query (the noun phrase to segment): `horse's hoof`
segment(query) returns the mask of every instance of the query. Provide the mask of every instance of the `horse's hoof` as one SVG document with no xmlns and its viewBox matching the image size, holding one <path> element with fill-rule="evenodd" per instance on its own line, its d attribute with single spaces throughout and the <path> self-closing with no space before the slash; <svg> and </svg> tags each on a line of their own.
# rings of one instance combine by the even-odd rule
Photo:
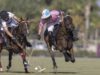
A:
<svg viewBox="0 0 100 75">
<path fill-rule="evenodd" d="M 29 73 L 29 71 L 25 71 L 25 73 Z"/>
<path fill-rule="evenodd" d="M 47 68 L 42 68 L 37 72 L 44 72 L 46 69 Z"/>
<path fill-rule="evenodd" d="M 69 60 L 67 59 L 65 59 L 65 62 L 69 62 Z"/>
<path fill-rule="evenodd" d="M 65 62 L 69 62 L 70 60 L 70 58 L 68 56 L 66 59 L 65 57 Z"/>
<path fill-rule="evenodd" d="M 55 75 L 57 73 L 57 69 L 58 67 L 57 66 L 53 68 Z"/>
<path fill-rule="evenodd" d="M 9 70 L 11 67 L 12 66 L 7 66 L 7 70 Z"/>
<path fill-rule="evenodd" d="M 26 67 L 25 69 L 25 73 L 29 73 L 28 69 Z"/>
<path fill-rule="evenodd" d="M 0 72 L 4 71 L 3 70 L 3 68 L 0 68 Z"/>
<path fill-rule="evenodd" d="M 7 69 L 9 69 L 9 66 L 7 66 Z"/>
<path fill-rule="evenodd" d="M 54 66 L 53 69 L 57 69 L 58 67 L 59 66 Z"/>
<path fill-rule="evenodd" d="M 75 59 L 72 59 L 71 62 L 74 63 L 75 63 Z"/>
</svg>

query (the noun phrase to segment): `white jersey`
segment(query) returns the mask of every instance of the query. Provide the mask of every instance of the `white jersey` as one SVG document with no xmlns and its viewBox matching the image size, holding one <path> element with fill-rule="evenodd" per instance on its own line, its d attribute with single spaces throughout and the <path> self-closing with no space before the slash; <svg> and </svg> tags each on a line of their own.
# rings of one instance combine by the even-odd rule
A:
<svg viewBox="0 0 100 75">
<path fill-rule="evenodd" d="M 3 30 L 3 27 L 17 27 L 18 26 L 18 22 L 12 17 L 16 16 L 12 13 L 10 12 L 7 12 L 9 16 L 9 20 L 7 21 L 1 20 L 1 26 L 2 24 L 1 30 Z"/>
</svg>

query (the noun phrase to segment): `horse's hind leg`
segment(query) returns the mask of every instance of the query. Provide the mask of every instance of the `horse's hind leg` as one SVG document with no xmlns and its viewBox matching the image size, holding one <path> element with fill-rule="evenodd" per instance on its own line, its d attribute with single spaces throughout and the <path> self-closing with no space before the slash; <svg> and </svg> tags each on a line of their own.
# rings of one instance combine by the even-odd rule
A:
<svg viewBox="0 0 100 75">
<path fill-rule="evenodd" d="M 71 58 L 71 62 L 74 63 L 75 61 L 74 53 L 73 49 L 70 50 Z"/>
<path fill-rule="evenodd" d="M 2 44 L 0 44 L 0 72 L 4 71 L 3 70 L 1 62 L 1 56 L 2 48 Z"/>
<path fill-rule="evenodd" d="M 9 61 L 8 66 L 7 65 L 7 70 L 9 70 L 11 68 L 12 64 L 12 59 L 13 53 L 12 49 L 7 51 L 9 51 L 9 59 L 8 57 Z"/>
<path fill-rule="evenodd" d="M 25 73 L 29 73 L 28 70 L 28 66 L 29 66 L 27 61 L 26 58 L 26 53 L 22 51 L 20 54 L 22 58 L 24 67 Z"/>
<path fill-rule="evenodd" d="M 1 50 L 0 52 L 0 72 L 4 71 L 3 70 L 1 62 Z"/>
</svg>

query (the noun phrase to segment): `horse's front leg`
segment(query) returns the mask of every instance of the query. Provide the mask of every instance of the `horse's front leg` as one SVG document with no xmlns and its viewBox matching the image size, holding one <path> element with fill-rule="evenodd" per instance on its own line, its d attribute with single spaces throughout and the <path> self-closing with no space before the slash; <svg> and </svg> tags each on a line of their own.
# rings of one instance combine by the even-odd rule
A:
<svg viewBox="0 0 100 75">
<path fill-rule="evenodd" d="M 53 68 L 56 69 L 57 67 L 57 66 L 54 53 L 51 49 L 50 45 L 48 44 L 50 43 L 47 44 L 50 55 L 53 63 Z"/>
<path fill-rule="evenodd" d="M 9 58 L 8 56 L 9 62 L 7 67 L 7 71 L 9 71 L 9 69 L 10 69 L 12 65 L 12 62 L 13 50 L 11 49 L 7 51 L 9 51 Z"/>
<path fill-rule="evenodd" d="M 62 52 L 64 56 L 65 60 L 65 62 L 67 62 L 71 61 L 71 55 L 67 48 L 63 49 L 65 48 L 62 48 Z"/>
<path fill-rule="evenodd" d="M 74 63 L 75 62 L 75 58 L 73 49 L 72 47 L 70 51 L 71 57 L 71 62 Z"/>
<path fill-rule="evenodd" d="M 54 69 L 57 68 L 57 64 L 56 64 L 54 52 L 51 50 L 51 47 L 49 41 L 49 37 L 45 37 L 44 39 L 47 45 L 48 49 L 49 52 L 53 63 L 53 67 Z"/>
<path fill-rule="evenodd" d="M 53 62 L 53 68 L 56 69 L 57 68 L 57 64 L 56 64 L 54 52 L 50 49 L 48 49 L 52 60 Z"/>
<path fill-rule="evenodd" d="M 24 67 L 25 73 L 29 73 L 28 68 L 29 65 L 26 59 L 26 54 L 23 50 L 20 54 L 22 58 Z"/>
<path fill-rule="evenodd" d="M 1 48 L 0 50 L 0 72 L 4 71 L 3 70 L 1 62 Z"/>
<path fill-rule="evenodd" d="M 3 70 L 1 62 L 1 53 L 3 48 L 1 47 L 3 47 L 1 43 L 0 45 L 0 72 L 4 71 Z"/>
</svg>

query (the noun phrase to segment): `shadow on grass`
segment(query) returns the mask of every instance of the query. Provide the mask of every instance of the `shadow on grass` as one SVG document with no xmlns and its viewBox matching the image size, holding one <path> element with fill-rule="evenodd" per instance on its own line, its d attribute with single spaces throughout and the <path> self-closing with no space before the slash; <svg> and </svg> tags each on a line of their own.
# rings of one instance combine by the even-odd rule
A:
<svg viewBox="0 0 100 75">
<path fill-rule="evenodd" d="M 42 72 L 45 73 L 50 73 L 61 74 L 77 74 L 79 72 L 60 72 L 56 71 L 58 72 Z"/>
<path fill-rule="evenodd" d="M 78 74 L 78 72 L 59 72 L 61 71 L 53 72 L 31 72 L 33 71 L 29 72 L 28 74 L 35 73 L 39 73 L 46 74 L 50 73 L 55 74 Z M 23 71 L 8 71 L 8 73 L 20 73 L 18 74 L 24 73 L 25 75 L 25 72 Z M 3 73 L 7 72 L 6 70 L 5 72 L 1 72 Z"/>
<path fill-rule="evenodd" d="M 1 73 L 20 73 L 18 74 L 22 73 L 22 74 L 26 72 L 23 71 L 4 71 L 0 72 Z M 31 73 L 36 73 L 34 72 L 28 72 Z"/>
</svg>

